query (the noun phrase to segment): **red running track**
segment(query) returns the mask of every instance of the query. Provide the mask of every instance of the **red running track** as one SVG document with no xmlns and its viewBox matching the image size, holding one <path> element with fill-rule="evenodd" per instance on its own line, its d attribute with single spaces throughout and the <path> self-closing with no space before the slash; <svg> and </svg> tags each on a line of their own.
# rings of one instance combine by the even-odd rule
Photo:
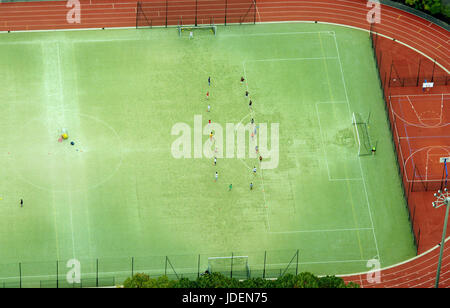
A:
<svg viewBox="0 0 450 308">
<path fill-rule="evenodd" d="M 435 282 L 440 246 L 435 247 L 424 253 L 410 260 L 381 270 L 379 283 L 373 281 L 375 277 L 372 273 L 368 277 L 367 273 L 344 276 L 342 277 L 346 283 L 351 281 L 357 283 L 364 288 L 431 288 L 435 286 Z M 450 288 L 450 238 L 447 238 L 443 256 L 439 285 L 440 288 Z"/>
<path fill-rule="evenodd" d="M 64 1 L 9 3 L 0 3 L 0 31 L 39 30 L 90 28 L 134 27 L 136 23 L 136 0 L 81 0 L 81 24 L 68 24 L 66 18 L 69 9 Z M 369 9 L 365 0 L 257 0 L 258 7 L 257 14 L 257 22 L 304 21 L 313 21 L 343 25 L 367 30 L 371 27 L 365 19 Z M 417 50 L 435 60 L 448 72 L 450 68 L 450 36 L 448 31 L 426 20 L 405 11 L 385 5 L 381 5 L 381 24 L 377 24 L 376 31 L 380 34 L 392 38 Z M 381 277 L 381 283 L 371 283 L 367 281 L 365 273 L 343 277 L 345 281 L 355 281 L 363 287 L 432 287 L 434 283 L 434 277 L 436 273 L 438 249 L 437 247 L 409 261 L 383 270 Z M 183 16 L 183 20 L 192 20 L 195 12 L 192 7 L 192 0 L 169 0 L 171 7 L 171 17 L 168 21 L 168 25 L 176 25 L 179 19 L 178 15 Z M 223 20 L 224 6 L 220 6 L 220 0 L 202 0 L 202 14 L 213 16 L 217 24 Z M 450 243 L 447 243 L 441 277 L 441 286 L 450 287 Z M 249 0 L 227 0 L 236 4 L 236 10 L 242 10 Z M 143 2 L 157 2 L 157 0 L 143 0 Z M 205 22 L 209 22 L 209 18 L 205 18 Z M 207 1 L 211 4 L 208 8 Z M 228 22 L 238 22 L 234 20 Z"/>
</svg>

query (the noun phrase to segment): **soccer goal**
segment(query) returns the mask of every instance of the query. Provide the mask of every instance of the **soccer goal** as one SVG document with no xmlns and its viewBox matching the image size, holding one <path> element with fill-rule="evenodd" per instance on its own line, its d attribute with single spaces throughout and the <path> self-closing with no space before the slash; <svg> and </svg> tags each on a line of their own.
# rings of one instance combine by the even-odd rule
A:
<svg viewBox="0 0 450 308">
<path fill-rule="evenodd" d="M 352 117 L 352 123 L 355 129 L 358 148 L 358 156 L 372 155 L 372 150 L 373 144 L 372 144 L 368 130 L 368 125 L 370 118 L 370 113 L 365 121 L 360 114 L 353 112 Z"/>
<path fill-rule="evenodd" d="M 213 19 L 210 20 L 210 24 L 205 24 L 187 25 L 183 25 L 183 23 L 182 19 L 181 19 L 178 24 L 178 32 L 180 37 L 186 37 L 190 39 L 195 37 L 199 35 L 204 35 L 209 33 L 214 34 L 214 37 L 217 33 L 217 28 L 214 23 Z"/>
<path fill-rule="evenodd" d="M 248 262 L 248 256 L 232 256 L 228 257 L 212 257 L 208 258 L 208 271 L 211 273 L 218 272 L 223 274 L 232 278 L 243 278 L 247 279 L 250 278 L 250 270 Z"/>
</svg>

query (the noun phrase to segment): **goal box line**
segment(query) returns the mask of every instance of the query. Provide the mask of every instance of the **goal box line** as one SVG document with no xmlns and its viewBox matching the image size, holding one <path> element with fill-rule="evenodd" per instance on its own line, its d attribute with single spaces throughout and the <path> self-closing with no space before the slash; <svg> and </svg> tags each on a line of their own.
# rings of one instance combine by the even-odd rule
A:
<svg viewBox="0 0 450 308">
<path fill-rule="evenodd" d="M 228 259 L 243 258 L 247 258 L 248 260 L 248 256 L 230 256 L 228 257 L 208 257 L 208 260 L 221 259 Z"/>
</svg>

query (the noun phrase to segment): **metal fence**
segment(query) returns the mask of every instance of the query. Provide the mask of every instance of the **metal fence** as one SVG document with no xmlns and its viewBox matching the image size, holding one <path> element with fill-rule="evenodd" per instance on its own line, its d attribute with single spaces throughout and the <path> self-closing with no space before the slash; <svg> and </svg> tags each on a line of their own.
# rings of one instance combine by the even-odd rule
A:
<svg viewBox="0 0 450 308">
<path fill-rule="evenodd" d="M 409 219 L 411 223 L 411 230 L 417 250 L 419 249 L 421 232 L 420 227 L 416 223 L 416 205 L 411 196 L 412 192 L 423 191 L 434 191 L 442 188 L 447 185 L 443 168 L 434 180 L 422 175 L 424 168 L 423 163 L 417 161 L 412 164 L 407 164 L 405 160 L 408 155 L 403 155 L 405 147 L 404 143 L 409 141 L 409 137 L 420 136 L 427 137 L 421 128 L 402 122 L 394 112 L 391 97 L 391 91 L 396 87 L 410 87 L 409 92 L 416 93 L 421 89 L 420 84 L 426 79 L 430 82 L 434 81 L 435 86 L 446 85 L 450 82 L 449 75 L 436 67 L 436 62 L 417 55 L 415 62 L 408 58 L 409 65 L 406 69 L 404 62 L 399 64 L 397 61 L 402 61 L 404 56 L 395 56 L 395 52 L 392 54 L 392 48 L 395 48 L 395 42 L 384 38 L 377 33 L 375 24 L 371 24 L 370 35 L 371 44 L 379 78 L 379 83 L 383 96 L 388 126 L 391 133 L 393 149 L 396 157 L 399 176 L 401 180 L 402 189 L 408 210 Z M 404 136 L 399 132 L 398 125 L 403 125 L 402 127 L 409 132 Z M 411 63 L 418 65 L 411 69 Z"/>
<path fill-rule="evenodd" d="M 239 279 L 259 278 L 278 278 L 286 274 L 299 274 L 299 250 L 273 250 L 272 251 L 242 252 L 186 255 L 109 258 L 57 260 L 50 262 L 24 262 L 8 264 L 0 264 L 0 288 L 71 288 L 100 287 L 120 285 L 128 278 L 137 273 L 144 273 L 153 278 L 166 276 L 170 279 L 188 278 L 194 280 L 207 271 L 213 268 L 212 272 L 219 272 L 228 277 Z M 221 263 L 220 267 L 211 267 L 210 259 L 228 259 Z M 245 258 L 246 267 L 239 266 L 238 259 Z"/>
<path fill-rule="evenodd" d="M 209 24 L 222 24 L 226 25 L 230 23 L 236 24 L 237 23 L 241 24 L 256 23 L 257 4 L 255 0 L 156 0 L 150 2 L 138 1 L 136 9 L 136 28 L 150 28 L 154 26 L 185 25 L 191 25 L 195 26 Z"/>
</svg>

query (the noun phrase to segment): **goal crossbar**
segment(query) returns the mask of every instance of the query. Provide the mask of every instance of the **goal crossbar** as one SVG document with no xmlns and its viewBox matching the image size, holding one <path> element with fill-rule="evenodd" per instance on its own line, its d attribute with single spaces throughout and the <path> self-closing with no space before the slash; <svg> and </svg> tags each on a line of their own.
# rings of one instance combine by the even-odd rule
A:
<svg viewBox="0 0 450 308">
<path fill-rule="evenodd" d="M 179 36 L 181 36 L 183 31 L 192 31 L 198 29 L 202 29 L 211 30 L 215 36 L 217 32 L 217 26 L 213 25 L 196 25 L 198 26 L 192 25 L 178 25 L 178 30 Z"/>
</svg>

